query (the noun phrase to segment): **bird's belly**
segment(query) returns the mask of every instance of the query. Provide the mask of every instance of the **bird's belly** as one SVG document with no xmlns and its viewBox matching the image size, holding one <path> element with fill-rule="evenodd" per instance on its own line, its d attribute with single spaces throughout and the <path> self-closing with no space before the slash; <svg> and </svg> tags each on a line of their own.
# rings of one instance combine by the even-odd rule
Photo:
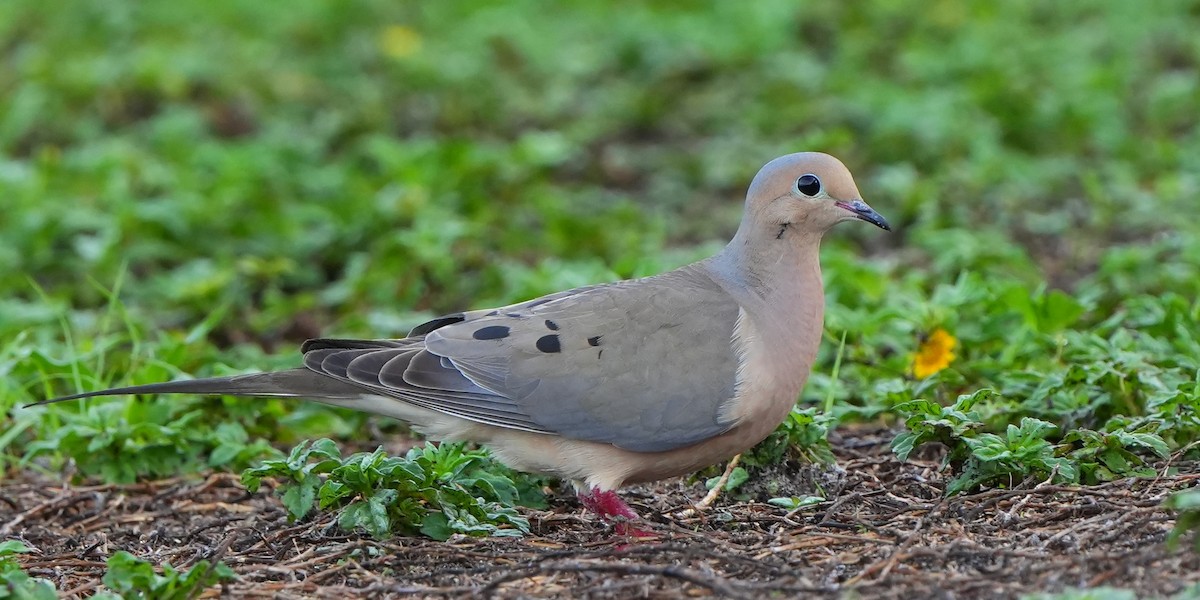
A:
<svg viewBox="0 0 1200 600">
<path fill-rule="evenodd" d="M 795 402 L 795 394 L 788 394 L 784 397 L 763 402 L 758 409 L 748 413 L 741 423 L 726 433 L 690 446 L 660 453 L 641 454 L 631 462 L 638 466 L 626 476 L 625 483 L 642 483 L 687 474 L 731 458 L 752 448 L 773 432 L 786 417 Z"/>
<path fill-rule="evenodd" d="M 558 436 L 488 427 L 482 440 L 502 462 L 518 470 L 537 472 L 585 482 L 590 488 L 615 489 L 626 483 L 648 482 L 691 473 L 748 450 L 768 436 L 786 417 L 794 403 L 795 394 L 784 394 L 777 398 L 769 398 L 757 404 L 761 409 L 750 412 L 741 423 L 725 433 L 692 445 L 667 451 L 649 453 L 629 451 L 609 444 L 568 439 Z"/>
</svg>

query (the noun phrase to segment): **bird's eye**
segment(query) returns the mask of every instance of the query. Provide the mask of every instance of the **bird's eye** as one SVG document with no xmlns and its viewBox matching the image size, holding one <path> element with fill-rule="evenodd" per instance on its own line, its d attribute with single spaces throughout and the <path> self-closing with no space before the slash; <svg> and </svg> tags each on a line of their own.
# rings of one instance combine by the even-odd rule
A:
<svg viewBox="0 0 1200 600">
<path fill-rule="evenodd" d="M 805 174 L 798 179 L 796 183 L 796 187 L 799 192 L 807 196 L 815 196 L 819 194 L 822 188 L 820 180 L 814 175 L 810 174 Z"/>
</svg>

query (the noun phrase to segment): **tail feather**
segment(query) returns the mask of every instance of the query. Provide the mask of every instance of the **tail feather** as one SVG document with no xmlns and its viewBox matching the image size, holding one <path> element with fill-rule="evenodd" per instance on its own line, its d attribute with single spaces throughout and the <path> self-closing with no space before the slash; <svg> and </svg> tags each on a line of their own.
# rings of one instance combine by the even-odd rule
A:
<svg viewBox="0 0 1200 600">
<path fill-rule="evenodd" d="M 37 406 L 71 400 L 105 396 L 144 394 L 177 394 L 222 395 L 264 397 L 298 397 L 329 400 L 359 398 L 365 391 L 360 387 L 325 376 L 303 368 L 281 371 L 192 380 L 187 380 L 121 387 L 81 393 L 35 402 L 25 407 Z"/>
</svg>

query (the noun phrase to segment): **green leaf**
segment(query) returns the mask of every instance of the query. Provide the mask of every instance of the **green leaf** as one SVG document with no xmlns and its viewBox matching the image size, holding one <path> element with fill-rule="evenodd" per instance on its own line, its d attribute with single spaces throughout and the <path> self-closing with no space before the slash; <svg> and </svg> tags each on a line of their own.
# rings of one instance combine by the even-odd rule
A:
<svg viewBox="0 0 1200 600">
<path fill-rule="evenodd" d="M 1046 333 L 1051 333 L 1059 331 L 1074 323 L 1086 310 L 1084 306 L 1072 297 L 1058 290 L 1053 290 L 1042 298 L 1038 313 L 1037 324 L 1039 331 Z"/>
<path fill-rule="evenodd" d="M 56 600 L 59 596 L 54 586 L 50 581 L 40 578 L 34 578 L 18 568 L 5 568 L 4 563 L 0 560 L 0 598 L 18 600 Z"/>
<path fill-rule="evenodd" d="M 817 505 L 825 501 L 825 498 L 817 496 L 807 496 L 803 497 L 794 496 L 790 497 L 778 497 L 769 499 L 768 503 L 772 505 L 778 506 L 790 511 L 804 507 Z"/>
<path fill-rule="evenodd" d="M 1195 548 L 1200 553 L 1200 489 L 1195 488 L 1173 494 L 1165 503 L 1166 507 L 1177 512 L 1176 517 L 1176 524 L 1168 538 L 1168 547 L 1174 549 L 1182 538 L 1190 534 L 1193 539 Z"/>
<path fill-rule="evenodd" d="M 303 480 L 292 485 L 284 486 L 281 498 L 282 502 L 289 513 L 289 519 L 294 520 L 302 519 L 312 508 L 316 498 L 317 488 L 321 481 L 312 475 L 306 475 Z"/>
<path fill-rule="evenodd" d="M 215 447 L 210 456 L 209 466 L 218 466 L 233 462 L 243 448 L 232 444 L 227 444 Z"/>
<path fill-rule="evenodd" d="M 368 523 L 364 526 L 375 538 L 383 538 L 389 536 L 391 521 L 389 515 L 389 502 L 394 500 L 394 493 L 391 498 L 382 493 L 370 498 L 367 503 Z"/>
<path fill-rule="evenodd" d="M 725 486 L 725 491 L 732 491 L 737 489 L 749 479 L 749 475 L 746 469 L 739 467 L 735 467 L 731 472 Z"/>
<path fill-rule="evenodd" d="M 0 543 L 0 558 L 14 554 L 31 552 L 32 551 L 19 540 L 6 540 Z"/>
<path fill-rule="evenodd" d="M 435 540 L 444 541 L 450 538 L 456 532 L 449 526 L 449 521 L 445 514 L 441 512 L 429 512 L 424 515 L 420 529 L 421 533 Z"/>
<path fill-rule="evenodd" d="M 730 473 L 729 477 L 726 481 L 724 485 L 723 491 L 731 491 L 735 490 L 743 484 L 749 479 L 749 474 L 743 467 L 736 467 Z M 711 490 L 720 483 L 721 475 L 707 479 L 705 483 L 707 489 Z"/>
<path fill-rule="evenodd" d="M 1132 433 L 1119 431 L 1114 434 L 1124 446 L 1137 446 L 1151 450 L 1154 454 L 1161 458 L 1166 458 L 1170 456 L 1170 451 L 1166 442 L 1161 436 L 1151 433 Z"/>
<path fill-rule="evenodd" d="M 338 518 L 338 524 L 340 528 L 346 531 L 353 531 L 360 528 L 367 530 L 371 526 L 370 508 L 366 502 L 359 500 L 351 503 L 341 509 Z"/>
<path fill-rule="evenodd" d="M 916 446 L 920 438 L 919 435 L 910 431 L 899 433 L 891 443 L 891 448 L 901 461 L 906 461 Z"/>
</svg>

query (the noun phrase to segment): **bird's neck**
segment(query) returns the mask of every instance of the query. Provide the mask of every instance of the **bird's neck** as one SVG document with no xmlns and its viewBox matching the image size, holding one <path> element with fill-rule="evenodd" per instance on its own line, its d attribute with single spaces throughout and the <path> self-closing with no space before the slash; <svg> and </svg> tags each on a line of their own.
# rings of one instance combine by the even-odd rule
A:
<svg viewBox="0 0 1200 600">
<path fill-rule="evenodd" d="M 741 309 L 733 340 L 740 359 L 739 386 L 752 386 L 741 391 L 757 398 L 754 402 L 736 403 L 733 416 L 747 428 L 746 435 L 756 441 L 766 436 L 791 410 L 806 382 L 816 357 L 823 330 L 824 297 L 819 262 L 819 237 L 814 235 L 811 243 L 749 248 L 731 245 L 704 264 L 714 281 L 733 297 Z"/>
<path fill-rule="evenodd" d="M 707 266 L 718 282 L 748 310 L 754 314 L 760 306 L 774 310 L 799 302 L 809 304 L 815 301 L 823 308 L 823 288 L 819 259 L 820 234 L 786 230 L 782 228 L 782 235 L 754 235 L 741 230 L 723 250 L 709 260 Z"/>
<path fill-rule="evenodd" d="M 769 236 L 759 238 L 738 236 L 720 253 L 709 260 L 707 266 L 713 277 L 739 304 L 753 322 L 763 340 L 781 351 L 777 358 L 781 363 L 779 367 L 786 370 L 803 364 L 805 373 L 814 360 L 823 330 L 824 296 L 819 257 L 820 235 L 784 235 L 779 239 Z"/>
</svg>

